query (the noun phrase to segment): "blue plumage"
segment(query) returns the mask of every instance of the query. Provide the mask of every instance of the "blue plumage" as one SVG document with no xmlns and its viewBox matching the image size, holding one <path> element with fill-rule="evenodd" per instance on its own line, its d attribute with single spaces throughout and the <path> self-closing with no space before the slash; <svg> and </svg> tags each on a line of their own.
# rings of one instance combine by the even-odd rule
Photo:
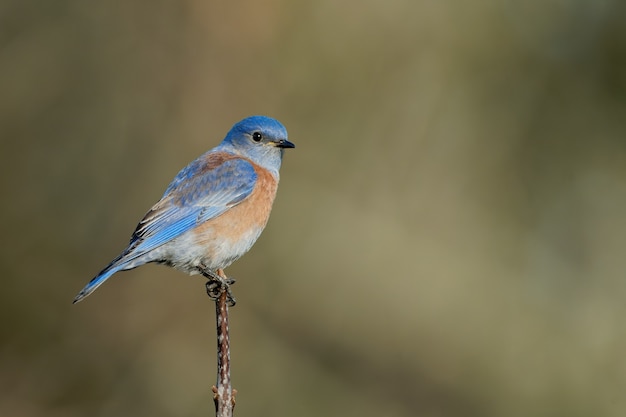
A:
<svg viewBox="0 0 626 417">
<path fill-rule="evenodd" d="M 127 248 L 84 287 L 73 302 L 80 301 L 116 272 L 134 268 L 149 262 L 166 263 L 191 274 L 216 272 L 201 270 L 209 265 L 211 269 L 224 268 L 248 250 L 260 233 L 267 220 L 276 188 L 267 182 L 277 183 L 284 148 L 295 147 L 288 139 L 286 129 L 277 120 L 262 116 L 253 116 L 238 123 L 232 128 L 220 145 L 200 157 L 181 170 L 167 188 L 161 199 L 151 208 L 138 225 Z M 246 207 L 237 212 L 241 219 L 223 215 L 240 204 L 249 204 L 250 210 Z M 249 231 L 239 230 L 241 222 L 247 222 Z M 261 187 L 255 198 L 251 197 L 257 187 Z M 259 184 L 259 174 L 264 172 L 263 181 Z M 254 207 L 255 204 L 269 205 L 269 207 Z M 255 213 L 267 213 L 259 218 Z M 225 230 L 220 236 L 216 230 Z M 261 193 L 272 193 L 265 197 Z"/>
</svg>

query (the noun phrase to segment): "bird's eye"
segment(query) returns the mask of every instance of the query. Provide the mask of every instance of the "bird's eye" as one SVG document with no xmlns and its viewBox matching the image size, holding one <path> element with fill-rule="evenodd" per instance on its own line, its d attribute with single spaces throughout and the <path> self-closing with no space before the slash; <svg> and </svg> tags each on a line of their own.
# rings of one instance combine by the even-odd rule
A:
<svg viewBox="0 0 626 417">
<path fill-rule="evenodd" d="M 259 142 L 261 141 L 263 136 L 262 135 L 260 132 L 255 132 L 252 134 L 252 138 L 255 142 Z"/>
</svg>

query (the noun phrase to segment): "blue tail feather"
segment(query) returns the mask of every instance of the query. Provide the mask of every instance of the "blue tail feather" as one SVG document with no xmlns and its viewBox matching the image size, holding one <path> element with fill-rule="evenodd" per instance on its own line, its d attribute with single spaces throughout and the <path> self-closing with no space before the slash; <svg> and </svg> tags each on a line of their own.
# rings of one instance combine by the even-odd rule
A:
<svg viewBox="0 0 626 417">
<path fill-rule="evenodd" d="M 74 304 L 80 301 L 89 295 L 94 291 L 116 272 L 126 269 L 125 267 L 128 262 L 120 262 L 123 257 L 127 254 L 126 251 L 121 254 L 115 259 L 105 268 L 88 283 L 78 294 L 73 301 Z"/>
<path fill-rule="evenodd" d="M 113 267 L 108 267 L 90 281 L 78 294 L 73 301 L 73 303 L 77 303 L 89 295 L 94 291 L 115 273 L 122 269 L 117 265 Z"/>
</svg>

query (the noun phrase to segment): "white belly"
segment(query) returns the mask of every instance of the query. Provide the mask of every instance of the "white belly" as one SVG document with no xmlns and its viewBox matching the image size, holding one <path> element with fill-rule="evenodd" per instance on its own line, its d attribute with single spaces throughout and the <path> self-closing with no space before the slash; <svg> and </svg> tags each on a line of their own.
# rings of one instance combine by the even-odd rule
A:
<svg viewBox="0 0 626 417">
<path fill-rule="evenodd" d="M 249 250 L 259 237 L 263 229 L 262 227 L 253 228 L 239 236 L 237 240 L 231 240 L 215 234 L 211 228 L 205 229 L 201 235 L 191 230 L 163 246 L 163 257 L 173 267 L 191 275 L 200 273 L 200 268 L 205 267 L 213 271 L 226 268 Z"/>
</svg>

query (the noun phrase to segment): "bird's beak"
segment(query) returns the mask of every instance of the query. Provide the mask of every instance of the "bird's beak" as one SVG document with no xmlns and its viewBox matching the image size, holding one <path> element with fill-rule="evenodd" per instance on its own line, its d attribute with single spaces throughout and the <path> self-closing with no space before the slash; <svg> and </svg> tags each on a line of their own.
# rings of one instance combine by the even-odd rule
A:
<svg viewBox="0 0 626 417">
<path fill-rule="evenodd" d="M 275 146 L 281 148 L 295 148 L 295 144 L 285 139 L 281 139 L 281 140 L 274 142 Z"/>
</svg>

